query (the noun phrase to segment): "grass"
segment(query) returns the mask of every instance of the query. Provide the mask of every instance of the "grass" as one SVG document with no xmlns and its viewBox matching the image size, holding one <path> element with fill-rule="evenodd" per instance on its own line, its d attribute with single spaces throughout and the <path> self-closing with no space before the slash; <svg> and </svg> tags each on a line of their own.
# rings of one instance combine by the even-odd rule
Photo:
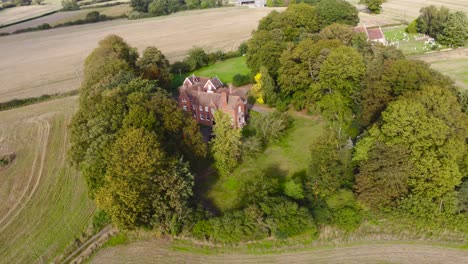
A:
<svg viewBox="0 0 468 264">
<path fill-rule="evenodd" d="M 317 121 L 302 117 L 294 117 L 294 127 L 278 142 L 269 145 L 262 154 L 250 159 L 245 160 L 230 176 L 226 177 L 215 176 L 211 180 L 206 182 L 205 193 L 206 191 L 206 198 L 210 199 L 215 207 L 221 211 L 226 211 L 235 208 L 238 204 L 240 188 L 244 182 L 263 173 L 268 177 L 279 179 L 280 183 L 295 175 L 305 173 L 306 168 L 310 158 L 308 145 L 323 132 L 321 124 Z"/>
<path fill-rule="evenodd" d="M 85 19 L 88 13 L 95 11 L 98 11 L 101 15 L 105 15 L 109 17 L 114 17 L 124 15 L 128 12 L 132 10 L 129 4 L 122 4 L 120 5 L 105 7 L 99 7 L 87 8 L 82 10 L 74 16 L 67 17 L 67 18 L 62 20 L 56 21 L 51 25 L 53 26 L 69 22 L 72 22 L 81 19 Z"/>
<path fill-rule="evenodd" d="M 431 63 L 431 66 L 435 69 L 447 75 L 456 80 L 458 85 L 468 90 L 468 58 L 457 58 L 459 59 L 444 60 Z"/>
<path fill-rule="evenodd" d="M 418 40 L 416 39 L 426 36 L 423 34 L 410 34 L 405 32 L 406 26 L 396 27 L 384 29 L 384 34 L 388 42 L 392 42 L 394 46 L 398 47 L 405 55 L 409 55 L 420 54 L 435 50 L 439 50 L 445 47 L 436 43 L 435 46 L 436 48 L 433 49 L 431 44 L 425 44 L 425 40 Z"/>
<path fill-rule="evenodd" d="M 238 57 L 230 59 L 223 61 L 217 62 L 214 64 L 200 69 L 194 72 L 195 75 L 200 76 L 212 77 L 217 76 L 222 82 L 227 83 L 232 83 L 234 75 L 238 74 L 249 75 L 250 71 L 246 64 L 246 57 L 242 56 L 243 57 Z"/>
<path fill-rule="evenodd" d="M 16 160 L 10 165 L 0 171 L 0 249 L 0 263 L 18 263 L 51 262 L 70 248 L 74 247 L 76 239 L 80 239 L 87 231 L 94 209 L 93 203 L 87 196 L 86 186 L 84 180 L 75 169 L 69 166 L 65 156 L 68 149 L 68 127 L 72 114 L 76 111 L 77 100 L 76 96 L 46 102 L 16 109 L 0 112 L 0 146 L 9 148 L 17 154 Z"/>
</svg>

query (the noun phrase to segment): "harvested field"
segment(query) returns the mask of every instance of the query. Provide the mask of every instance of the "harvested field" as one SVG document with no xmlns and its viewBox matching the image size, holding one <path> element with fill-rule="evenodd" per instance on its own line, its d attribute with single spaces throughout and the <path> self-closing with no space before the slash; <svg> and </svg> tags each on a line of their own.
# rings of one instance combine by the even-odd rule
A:
<svg viewBox="0 0 468 264">
<path fill-rule="evenodd" d="M 359 5 L 359 0 L 346 0 L 349 2 L 357 6 L 358 10 L 360 11 L 359 15 L 360 19 L 360 25 L 373 26 L 380 26 L 399 23 L 406 23 L 410 22 L 419 16 L 419 10 L 423 7 L 434 5 L 439 7 L 443 5 L 454 11 L 461 11 L 468 12 L 468 1 L 462 0 L 387 0 L 383 5 L 382 13 L 377 15 L 373 14 L 370 14 L 364 5 Z"/>
<path fill-rule="evenodd" d="M 56 24 L 60 21 L 63 21 L 73 17 L 79 16 L 77 15 L 82 14 L 86 14 L 86 10 L 76 10 L 78 11 L 59 12 L 46 16 L 38 18 L 32 20 L 17 24 L 5 27 L 0 29 L 0 33 L 12 33 L 17 30 L 33 27 L 36 27 L 42 24 L 47 23 L 51 25 Z"/>
<path fill-rule="evenodd" d="M 140 52 L 147 46 L 153 45 L 162 50 L 171 61 L 183 58 L 189 49 L 196 45 L 211 51 L 218 49 L 227 50 L 236 49 L 241 42 L 248 39 L 252 30 L 256 28 L 259 19 L 268 14 L 272 9 L 263 8 L 255 9 L 233 7 L 182 12 L 168 16 L 152 18 L 141 20 L 120 20 L 28 33 L 2 37 L 0 43 L 0 57 L 3 61 L 0 65 L 0 78 L 2 82 L 0 89 L 0 103 L 16 98 L 25 98 L 73 90 L 79 87 L 82 67 L 84 59 L 97 45 L 98 41 L 110 34 L 117 34 L 124 38 L 129 44 L 138 48 Z"/>
<path fill-rule="evenodd" d="M 88 198 L 84 180 L 77 171 L 69 166 L 66 159 L 66 155 L 68 148 L 68 125 L 77 105 L 77 96 L 61 99 L 6 111 L 0 112 L 0 145 L 4 151 L 14 151 L 16 155 L 15 160 L 5 168 L 0 168 L 0 263 L 28 263 L 39 262 L 48 263 L 63 253 L 67 246 L 71 245 L 86 231 L 94 209 L 93 203 Z"/>
<path fill-rule="evenodd" d="M 28 6 L 22 6 L 18 7 L 10 8 L 0 11 L 0 26 L 5 25 L 32 18 L 37 17 L 50 12 L 58 10 L 62 7 L 61 6 L 51 5 L 32 5 Z"/>
<path fill-rule="evenodd" d="M 231 253 L 227 254 L 218 254 L 208 255 L 193 253 L 177 252 L 170 249 L 168 244 L 159 240 L 147 242 L 138 242 L 104 249 L 98 252 L 89 263 L 154 263 L 156 259 L 158 263 L 405 263 L 412 264 L 416 263 L 427 264 L 432 263 L 436 264 L 440 263 L 455 264 L 468 262 L 468 252 L 463 250 L 454 249 L 430 246 L 407 244 L 379 244 L 329 248 L 323 249 L 309 249 L 309 251 L 278 254 L 263 255 L 235 254 Z"/>
</svg>

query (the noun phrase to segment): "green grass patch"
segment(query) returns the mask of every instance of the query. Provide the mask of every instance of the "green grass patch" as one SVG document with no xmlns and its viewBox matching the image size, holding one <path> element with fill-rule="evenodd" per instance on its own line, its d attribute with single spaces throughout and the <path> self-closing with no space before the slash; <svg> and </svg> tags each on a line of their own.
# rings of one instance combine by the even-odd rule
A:
<svg viewBox="0 0 468 264">
<path fill-rule="evenodd" d="M 405 55 L 409 55 L 422 54 L 431 51 L 446 48 L 445 46 L 441 45 L 436 42 L 434 49 L 431 44 L 425 44 L 425 40 L 416 40 L 425 36 L 424 34 L 411 34 L 405 32 L 405 26 L 401 27 L 394 27 L 387 29 L 383 29 L 383 31 L 387 41 L 391 43 L 402 51 Z"/>
<path fill-rule="evenodd" d="M 125 244 L 128 242 L 128 238 L 124 233 L 120 233 L 115 236 L 111 237 L 102 247 L 102 248 L 111 247 L 119 245 Z"/>
<path fill-rule="evenodd" d="M 254 177 L 264 174 L 268 177 L 279 179 L 280 184 L 284 182 L 292 176 L 305 173 L 308 164 L 310 159 L 309 149 L 311 142 L 323 132 L 323 128 L 317 121 L 301 117 L 294 117 L 294 125 L 287 134 L 278 142 L 269 145 L 262 154 L 257 155 L 256 157 L 247 159 L 230 175 L 226 177 L 212 176 L 213 178 L 205 182 L 201 193 L 205 195 L 207 199 L 211 200 L 216 207 L 221 211 L 227 211 L 235 208 L 239 206 L 240 191 L 243 183 Z"/>
<path fill-rule="evenodd" d="M 198 76 L 212 77 L 217 76 L 222 82 L 227 83 L 232 83 L 234 75 L 239 74 L 247 75 L 250 74 L 250 69 L 246 66 L 246 57 L 238 57 L 226 60 L 217 62 L 212 65 L 202 68 L 192 73 Z"/>
</svg>

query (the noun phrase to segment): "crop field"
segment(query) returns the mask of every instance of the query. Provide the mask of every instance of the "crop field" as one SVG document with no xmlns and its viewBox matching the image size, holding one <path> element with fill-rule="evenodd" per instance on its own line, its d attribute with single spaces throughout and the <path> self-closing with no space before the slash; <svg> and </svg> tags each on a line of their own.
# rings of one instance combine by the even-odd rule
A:
<svg viewBox="0 0 468 264">
<path fill-rule="evenodd" d="M 87 231 L 90 219 L 94 210 L 93 202 L 88 199 L 84 180 L 77 171 L 68 165 L 66 155 L 69 146 L 68 141 L 68 125 L 77 105 L 77 96 L 46 102 L 16 109 L 0 112 L 0 156 L 9 153 L 16 153 L 16 158 L 9 164 L 0 169 L 0 263 L 31 263 L 36 262 L 49 263 L 61 255 L 67 247 L 72 246 L 77 238 Z"/>
<path fill-rule="evenodd" d="M 468 260 L 468 252 L 464 250 L 432 246 L 409 244 L 379 244 L 377 243 L 364 245 L 342 246 L 319 247 L 315 248 L 310 247 L 304 251 L 298 252 L 279 253 L 264 255 L 233 253 L 194 253 L 183 250 L 174 251 L 169 243 L 159 240 L 137 242 L 104 249 L 100 251 L 91 259 L 90 263 L 154 263 L 156 259 L 158 263 L 315 263 L 319 264 L 324 263 L 349 263 L 353 264 L 382 263 L 389 263 L 412 264 L 416 263 L 427 264 L 435 264 L 442 263 L 451 264 L 466 263 Z"/>
<path fill-rule="evenodd" d="M 468 12 L 468 1 L 462 0 L 387 0 L 382 6 L 383 8 L 381 14 L 376 15 L 367 13 L 365 6 L 358 4 L 359 0 L 349 0 L 347 1 L 357 6 L 360 11 L 360 25 L 375 26 L 406 22 L 410 22 L 419 16 L 419 10 L 423 7 L 433 5 L 439 6 L 443 5 L 454 11 L 461 11 Z"/>
<path fill-rule="evenodd" d="M 50 5 L 32 5 L 28 6 L 23 6 L 5 9 L 0 11 L 0 26 L 9 24 L 23 20 L 36 17 L 54 11 L 59 10 L 62 6 Z"/>
<path fill-rule="evenodd" d="M 193 46 L 202 47 L 209 51 L 221 49 L 226 51 L 237 49 L 238 45 L 249 38 L 252 30 L 256 28 L 259 20 L 273 9 L 262 8 L 256 9 L 234 7 L 181 12 L 168 16 L 137 20 L 120 20 L 34 32 L 2 37 L 0 41 L 0 57 L 3 61 L 0 65 L 0 79 L 3 83 L 0 87 L 0 103 L 16 98 L 25 98 L 73 90 L 80 86 L 82 66 L 85 58 L 97 45 L 100 40 L 110 34 L 116 34 L 124 38 L 129 44 L 138 48 L 140 52 L 147 46 L 153 45 L 162 50 L 171 61 L 182 59 Z"/>
</svg>

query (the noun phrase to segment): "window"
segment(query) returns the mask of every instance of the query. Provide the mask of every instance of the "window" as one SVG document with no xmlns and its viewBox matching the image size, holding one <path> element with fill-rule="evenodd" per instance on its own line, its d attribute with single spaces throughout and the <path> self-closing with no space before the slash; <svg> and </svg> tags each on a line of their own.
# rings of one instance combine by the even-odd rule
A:
<svg viewBox="0 0 468 264">
<path fill-rule="evenodd" d="M 196 105 L 193 105 L 193 110 L 196 110 Z"/>
<path fill-rule="evenodd" d="M 238 111 L 240 114 L 241 112 L 241 106 L 239 104 Z"/>
<path fill-rule="evenodd" d="M 185 97 L 182 97 L 182 102 L 186 102 L 186 101 Z"/>
<path fill-rule="evenodd" d="M 203 108 L 200 104 L 199 109 L 199 111 L 203 111 Z"/>
<path fill-rule="evenodd" d="M 208 113 L 206 116 L 206 120 L 209 121 L 210 121 L 210 117 Z"/>
<path fill-rule="evenodd" d="M 193 115 L 194 119 L 196 119 L 196 115 L 195 114 Z"/>
<path fill-rule="evenodd" d="M 209 107 L 207 106 L 205 106 L 205 112 L 209 112 Z"/>
<path fill-rule="evenodd" d="M 204 120 L 204 115 L 202 114 L 200 114 L 200 120 Z"/>
<path fill-rule="evenodd" d="M 212 108 L 211 109 L 211 112 L 213 115 L 215 110 Z"/>
<path fill-rule="evenodd" d="M 186 112 L 188 109 L 186 105 L 183 105 L 183 108 Z"/>
</svg>

